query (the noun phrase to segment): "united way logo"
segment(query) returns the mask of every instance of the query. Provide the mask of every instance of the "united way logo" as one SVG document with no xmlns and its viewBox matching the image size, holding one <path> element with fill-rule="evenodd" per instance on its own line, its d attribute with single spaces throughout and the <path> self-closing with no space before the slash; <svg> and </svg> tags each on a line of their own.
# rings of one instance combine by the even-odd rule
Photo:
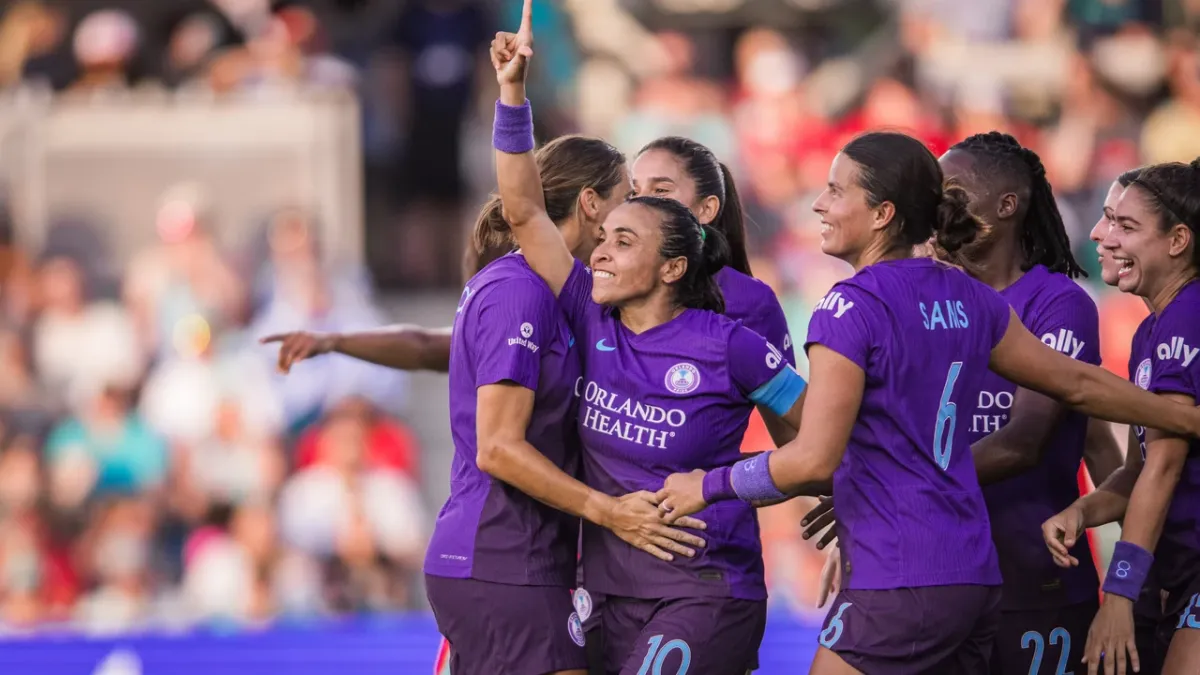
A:
<svg viewBox="0 0 1200 675">
<path fill-rule="evenodd" d="M 1138 386 L 1143 389 L 1148 389 L 1151 379 L 1152 363 L 1150 359 L 1144 359 L 1137 368 L 1135 381 Z"/>
<path fill-rule="evenodd" d="M 700 383 L 700 373 L 695 365 L 688 363 L 680 363 L 670 368 L 666 373 L 665 384 L 667 390 L 675 394 L 687 394 L 696 390 Z"/>
<path fill-rule="evenodd" d="M 573 642 L 581 647 L 585 646 L 585 637 L 582 625 L 582 621 L 577 613 L 572 612 L 568 620 L 568 631 Z"/>
<path fill-rule="evenodd" d="M 531 324 L 527 322 L 523 322 L 520 327 L 520 332 L 523 338 L 527 339 L 531 337 L 533 333 L 533 328 Z"/>
</svg>

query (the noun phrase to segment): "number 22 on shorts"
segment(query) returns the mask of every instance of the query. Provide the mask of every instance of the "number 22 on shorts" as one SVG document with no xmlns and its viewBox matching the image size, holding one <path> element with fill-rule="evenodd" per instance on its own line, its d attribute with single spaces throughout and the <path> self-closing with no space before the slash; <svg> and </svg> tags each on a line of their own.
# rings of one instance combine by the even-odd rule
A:
<svg viewBox="0 0 1200 675">
<path fill-rule="evenodd" d="M 673 639 L 662 645 L 663 635 L 657 635 L 650 638 L 648 642 L 649 648 L 646 656 L 639 670 L 637 675 L 667 675 L 662 672 L 663 666 L 669 654 L 674 651 L 679 651 L 681 656 L 680 665 L 675 675 L 686 675 L 690 666 L 691 656 L 690 646 L 684 641 L 680 639 Z"/>
<path fill-rule="evenodd" d="M 1051 631 L 1049 641 L 1051 645 L 1057 645 L 1061 643 L 1060 654 L 1054 675 L 1073 675 L 1073 671 L 1065 671 L 1071 650 L 1071 637 L 1067 630 L 1061 627 L 1057 627 Z M 1029 631 L 1022 635 L 1021 642 L 1022 649 L 1029 649 L 1031 642 L 1034 650 L 1028 675 L 1038 675 L 1044 654 L 1045 645 L 1042 635 L 1036 631 Z"/>
</svg>

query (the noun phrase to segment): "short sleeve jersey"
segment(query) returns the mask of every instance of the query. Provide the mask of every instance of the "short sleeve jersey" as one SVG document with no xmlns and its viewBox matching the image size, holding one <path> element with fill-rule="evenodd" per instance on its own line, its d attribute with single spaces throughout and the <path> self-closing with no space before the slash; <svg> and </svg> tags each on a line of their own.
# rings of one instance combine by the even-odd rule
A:
<svg viewBox="0 0 1200 675">
<path fill-rule="evenodd" d="M 596 304 L 591 298 L 592 276 L 583 263 L 577 263 L 559 298 L 579 343 L 585 373 L 576 390 L 579 402 L 579 430 L 584 449 L 584 479 L 595 488 L 615 497 L 639 490 L 658 491 L 669 474 L 732 464 L 740 457 L 740 444 L 754 404 L 750 396 L 789 367 L 778 349 L 740 323 L 713 312 L 689 309 L 669 322 L 636 335 L 623 325 L 613 309 Z M 635 598 L 662 598 L 703 596 L 766 599 L 758 523 L 753 507 L 740 502 L 717 503 L 696 515 L 707 523 L 706 546 L 693 558 L 663 562 L 633 548 L 608 531 L 585 523 L 582 556 L 585 583 L 590 591 Z"/>
<path fill-rule="evenodd" d="M 1088 417 L 1069 410 L 1063 415 L 1047 443 L 1038 466 L 1022 474 L 983 488 L 1004 583 L 1002 606 L 1007 611 L 1051 609 L 1076 604 L 1096 597 L 1099 582 L 1087 538 L 1080 538 L 1072 552 L 1081 564 L 1065 570 L 1055 565 L 1047 555 L 1040 525 L 1079 498 L 1076 476 L 1082 459 L 1087 433 Z M 1000 294 L 1017 314 L 1025 327 L 1045 344 L 1077 360 L 1094 365 L 1100 365 L 1098 311 L 1090 296 L 1070 278 L 1037 264 Z M 984 376 L 982 387 L 962 408 L 972 444 L 1008 424 L 1017 386 L 990 371 Z"/>
<path fill-rule="evenodd" d="M 575 423 L 575 400 L 572 394 L 581 370 L 572 335 L 551 291 L 519 254 L 509 254 L 488 265 L 469 281 L 461 295 L 452 331 L 449 376 L 451 426 L 454 443 L 450 496 L 438 515 L 425 560 L 426 574 L 521 585 L 573 585 L 575 578 L 579 520 L 543 504 L 477 468 L 476 413 L 478 388 L 506 382 L 534 391 L 535 403 L 525 438 L 555 464 L 571 475 L 577 474 L 579 449 Z"/>
<path fill-rule="evenodd" d="M 816 306 L 805 345 L 811 360 L 813 345 L 822 345 L 855 363 L 865 374 L 864 394 L 848 446 L 833 478 L 846 588 L 873 590 L 957 584 L 999 585 L 1001 581 L 989 521 L 969 446 L 969 397 L 974 395 L 987 371 L 991 352 L 1005 334 L 1011 309 L 996 292 L 954 268 L 932 260 L 910 259 L 877 263 L 836 285 Z"/>
<path fill-rule="evenodd" d="M 1133 339 L 1129 369 L 1131 380 L 1140 387 L 1159 394 L 1181 394 L 1190 396 L 1200 404 L 1200 281 L 1191 281 L 1162 312 L 1148 316 L 1139 327 Z M 1155 551 L 1155 570 L 1165 590 L 1174 590 L 1200 576 L 1200 441 L 1191 440 L 1188 456 L 1168 510 L 1161 537 Z M 1146 435 L 1144 427 L 1134 427 L 1144 459 L 1146 455 Z"/>
</svg>

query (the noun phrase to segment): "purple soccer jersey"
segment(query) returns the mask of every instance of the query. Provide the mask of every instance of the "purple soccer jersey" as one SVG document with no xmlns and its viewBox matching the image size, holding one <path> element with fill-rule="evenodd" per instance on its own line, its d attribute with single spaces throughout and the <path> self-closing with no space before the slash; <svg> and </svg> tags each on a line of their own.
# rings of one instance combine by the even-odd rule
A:
<svg viewBox="0 0 1200 675">
<path fill-rule="evenodd" d="M 1038 466 L 1022 474 L 983 489 L 1004 582 L 1002 608 L 1007 611 L 1058 608 L 1097 598 L 1099 581 L 1086 536 L 1079 539 L 1072 552 L 1081 565 L 1065 570 L 1055 565 L 1046 552 L 1040 525 L 1079 498 L 1076 478 L 1084 450 L 1088 421 L 1087 417 L 1069 410 L 1057 425 Z M 1088 294 L 1067 276 L 1037 265 L 1000 293 L 1017 314 L 1026 328 L 1044 343 L 1073 358 L 1094 365 L 1100 364 L 1098 310 Z M 1017 386 L 990 371 L 984 375 L 981 389 L 960 403 L 960 422 L 967 425 L 971 445 L 1007 424 Z"/>
<path fill-rule="evenodd" d="M 594 488 L 614 496 L 641 490 L 658 491 L 669 474 L 729 465 L 740 458 L 740 445 L 754 403 L 750 395 L 788 368 L 781 352 L 759 335 L 724 316 L 690 308 L 671 321 L 637 335 L 628 330 L 611 309 L 591 301 L 592 272 L 578 261 L 558 299 L 579 342 L 585 372 L 576 389 L 585 481 Z M 585 524 L 582 561 L 586 588 L 603 594 L 646 599 L 700 596 L 761 600 L 766 598 L 758 523 L 754 508 L 741 502 L 721 502 L 696 514 L 707 523 L 706 546 L 691 559 L 680 557 L 665 563 L 629 546 L 607 530 Z"/>
<path fill-rule="evenodd" d="M 961 584 L 999 585 L 1001 581 L 986 508 L 970 452 L 969 397 L 978 392 L 993 349 L 1005 334 L 1011 310 L 998 293 L 958 270 L 927 258 L 880 262 L 835 285 L 815 307 L 805 349 L 819 343 L 857 364 L 865 373 L 865 391 L 848 446 L 833 479 L 846 589 L 870 590 Z"/>
<path fill-rule="evenodd" d="M 725 314 L 728 318 L 742 322 L 744 326 L 764 337 L 770 344 L 779 348 L 788 364 L 795 365 L 794 347 L 783 309 L 773 290 L 762 281 L 727 266 L 714 275 L 725 299 Z"/>
<path fill-rule="evenodd" d="M 509 254 L 488 265 L 467 283 L 459 302 L 452 333 L 449 375 L 450 413 L 455 452 L 452 464 L 450 497 L 440 511 L 426 555 L 426 574 L 522 585 L 559 585 L 569 587 L 574 584 L 579 527 L 579 520 L 543 504 L 477 469 L 476 415 L 477 388 L 487 385 L 510 381 L 535 392 L 535 403 L 526 440 L 566 472 L 575 476 L 578 469 L 578 443 L 575 428 L 575 400 L 571 394 L 581 371 L 573 338 L 552 292 L 519 254 Z"/>
<path fill-rule="evenodd" d="M 1200 402 L 1200 281 L 1191 281 L 1159 315 L 1152 314 L 1141 323 L 1133 339 L 1129 368 L 1130 378 L 1138 386 L 1158 394 L 1176 393 L 1190 396 Z M 1193 440 L 1189 446 L 1189 454 L 1169 507 L 1162 534 L 1155 551 L 1154 570 L 1165 589 L 1172 591 L 1193 583 L 1200 572 L 1200 442 Z M 1145 428 L 1134 427 L 1144 459 L 1146 453 Z"/>
</svg>

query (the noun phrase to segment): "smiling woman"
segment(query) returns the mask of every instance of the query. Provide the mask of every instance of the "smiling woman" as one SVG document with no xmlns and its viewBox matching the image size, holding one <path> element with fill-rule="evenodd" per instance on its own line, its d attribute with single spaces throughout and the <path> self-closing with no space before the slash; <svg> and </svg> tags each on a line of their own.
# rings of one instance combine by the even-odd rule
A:
<svg viewBox="0 0 1200 675">
<path fill-rule="evenodd" d="M 715 276 L 730 256 L 724 237 L 679 201 L 659 196 L 637 197 L 613 210 L 600 227 L 600 241 L 590 257 L 591 269 L 574 259 L 548 214 L 537 169 L 532 157 L 532 114 L 524 92 L 524 65 L 533 52 L 526 26 L 518 35 L 499 34 L 491 49 L 501 89 L 494 134 L 498 183 L 506 220 L 530 268 L 550 286 L 579 345 L 585 371 L 574 392 L 580 398 L 579 433 L 584 446 L 583 473 L 590 487 L 612 496 L 660 487 L 670 473 L 731 464 L 740 457 L 739 445 L 755 405 L 764 405 L 796 427 L 804 384 L 778 349 L 740 323 L 721 315 L 725 303 Z M 632 556 L 628 545 L 601 529 L 584 524 L 582 565 L 586 590 L 605 596 L 600 625 L 605 672 L 640 672 L 742 673 L 753 666 L 766 621 L 766 594 L 758 524 L 751 505 L 727 504 L 700 513 L 711 535 L 708 546 L 668 561 Z M 716 211 L 719 198 L 708 203 Z"/>
<path fill-rule="evenodd" d="M 1088 663 L 1097 664 L 1102 656 L 1122 667 L 1135 631 L 1133 611 L 1152 567 L 1167 596 L 1162 608 L 1175 634 L 1161 630 L 1151 658 L 1165 654 L 1162 673 L 1191 673 L 1200 671 L 1200 531 L 1195 524 L 1200 513 L 1200 443 L 1163 430 L 1138 426 L 1133 429 L 1141 454 L 1131 452 L 1129 462 L 1101 490 L 1078 501 L 1063 514 L 1074 510 L 1081 525 L 1095 526 L 1124 517 L 1121 541 L 1116 546 L 1104 586 L 1105 600 L 1091 628 L 1086 650 Z M 1129 366 L 1130 378 L 1140 387 L 1193 407 L 1200 397 L 1200 161 L 1189 164 L 1173 163 L 1145 167 L 1133 177 L 1115 205 L 1114 223 L 1101 243 L 1115 264 L 1118 288 L 1144 298 L 1154 312 L 1143 321 L 1134 337 Z M 1137 668 L 1145 643 L 1139 643 L 1128 655 Z"/>
</svg>

